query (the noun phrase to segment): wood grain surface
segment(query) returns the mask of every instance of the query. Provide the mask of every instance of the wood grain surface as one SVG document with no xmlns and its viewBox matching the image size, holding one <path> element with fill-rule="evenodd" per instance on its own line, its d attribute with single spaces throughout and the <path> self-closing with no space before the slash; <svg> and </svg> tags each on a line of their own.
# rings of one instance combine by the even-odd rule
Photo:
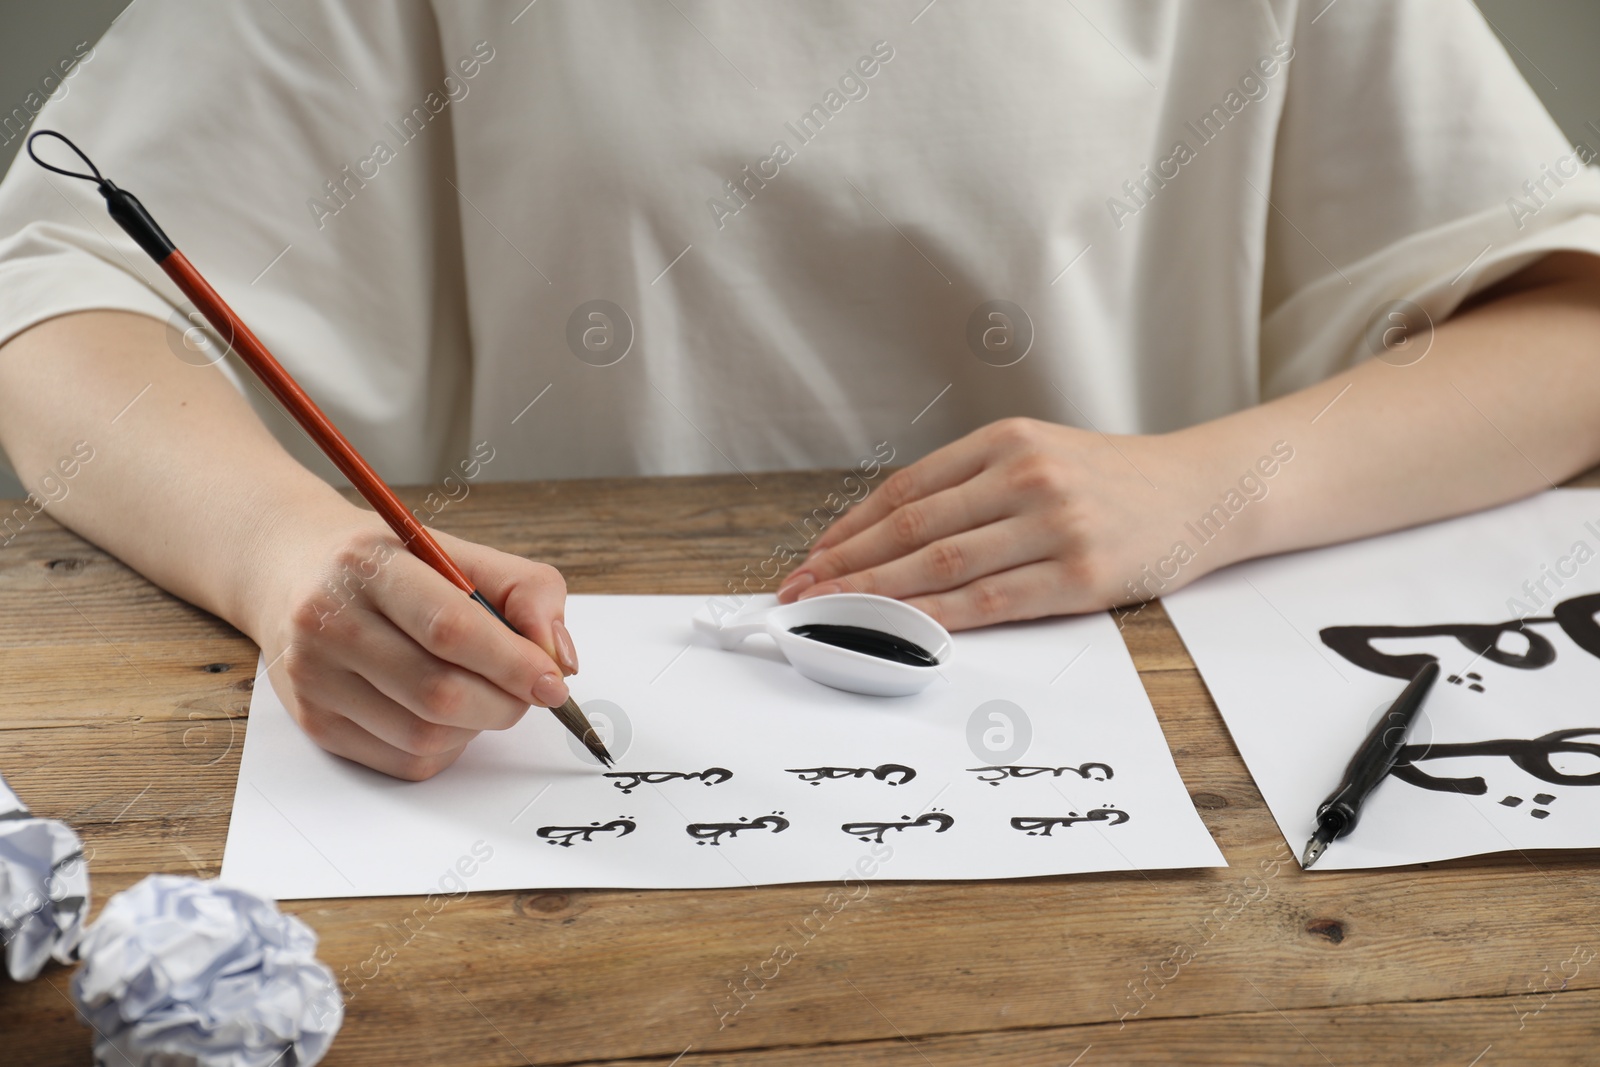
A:
<svg viewBox="0 0 1600 1067">
<path fill-rule="evenodd" d="M 292 902 L 285 906 L 317 930 L 321 956 L 348 984 L 348 1016 L 326 1065 L 634 1064 L 667 1067 L 1004 1063 L 1093 1067 L 1104 1064 L 1591 1064 L 1600 1062 L 1600 958 L 1576 968 L 1568 961 L 1600 955 L 1600 889 L 1595 852 L 1519 853 L 1382 871 L 1303 874 L 1293 861 L 1177 634 L 1157 603 L 1123 618 L 1125 636 L 1192 797 L 1232 866 L 1199 872 L 1136 872 L 989 882 L 872 882 L 866 895 L 833 915 L 822 906 L 830 884 L 723 890 L 475 893 L 409 925 L 420 898 Z M 0 770 L 37 813 L 69 821 L 87 843 L 95 905 L 153 871 L 215 876 L 220 864 L 258 652 L 248 638 L 166 594 L 44 516 L 0 553 Z M 558 565 L 578 593 L 718 593 L 756 568 L 843 479 L 841 471 L 478 486 L 436 518 L 438 528 Z M 71 969 L 55 965 L 27 986 L 0 981 L 0 1065 L 88 1064 L 89 1038 L 66 996 Z M 819 907 L 827 919 L 791 962 L 762 978 L 762 963 Z"/>
</svg>

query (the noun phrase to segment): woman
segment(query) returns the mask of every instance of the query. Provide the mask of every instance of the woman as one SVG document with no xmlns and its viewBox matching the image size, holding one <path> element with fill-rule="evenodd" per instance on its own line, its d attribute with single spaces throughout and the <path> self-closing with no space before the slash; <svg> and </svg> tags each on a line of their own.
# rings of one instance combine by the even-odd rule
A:
<svg viewBox="0 0 1600 1067">
<path fill-rule="evenodd" d="M 781 590 L 784 600 L 850 588 L 906 598 L 957 628 L 1145 600 L 1235 560 L 1379 532 L 1496 504 L 1553 484 L 1599 460 L 1600 191 L 1468 2 L 1075 5 L 607 3 L 144 3 L 127 10 L 38 123 L 67 133 L 142 201 L 387 479 L 401 483 L 843 466 L 886 453 L 907 465 L 824 532 Z M 447 549 L 530 640 L 491 636 L 492 622 L 329 486 L 330 468 L 231 363 L 207 352 L 171 285 L 102 216 L 94 193 L 21 161 L 0 189 L 0 444 L 30 487 L 76 448 L 92 452 L 50 512 L 172 592 L 230 621 L 264 649 L 275 685 L 301 726 L 326 749 L 406 779 L 435 775 L 481 730 L 512 726 L 531 703 L 558 704 L 579 659 L 561 620 L 565 586 L 552 568 L 440 535 Z"/>
</svg>

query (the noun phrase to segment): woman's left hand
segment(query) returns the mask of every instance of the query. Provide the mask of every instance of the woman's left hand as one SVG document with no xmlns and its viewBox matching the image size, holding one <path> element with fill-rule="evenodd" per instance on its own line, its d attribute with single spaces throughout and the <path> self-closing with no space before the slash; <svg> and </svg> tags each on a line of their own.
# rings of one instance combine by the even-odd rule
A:
<svg viewBox="0 0 1600 1067">
<path fill-rule="evenodd" d="M 1196 541 L 1182 531 L 1216 496 L 1200 475 L 1201 457 L 1171 436 L 1109 436 L 1020 417 L 986 425 L 897 473 L 829 527 L 777 593 L 781 603 L 837 592 L 871 593 L 909 601 L 953 630 L 1050 615 L 1094 611 L 1156 597 L 1238 557 L 1202 548 L 1173 560 L 1176 543 Z"/>
</svg>

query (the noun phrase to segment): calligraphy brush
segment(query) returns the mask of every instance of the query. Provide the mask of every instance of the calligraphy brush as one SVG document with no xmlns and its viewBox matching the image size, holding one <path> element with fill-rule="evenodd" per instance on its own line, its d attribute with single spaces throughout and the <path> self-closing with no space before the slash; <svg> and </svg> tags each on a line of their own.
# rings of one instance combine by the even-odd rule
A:
<svg viewBox="0 0 1600 1067">
<path fill-rule="evenodd" d="M 39 130 L 28 137 L 28 155 L 44 169 L 69 177 L 95 182 L 112 218 L 157 263 L 209 322 L 404 543 L 405 547 L 469 596 L 513 632 L 523 636 L 476 587 L 363 458 L 165 234 L 136 196 L 105 179 L 91 160 L 70 139 L 53 130 Z M 612 766 L 613 758 L 577 704 L 570 698 L 550 711 L 603 765 Z M 89 167 L 90 174 L 69 171 L 44 162 L 36 155 L 33 142 L 42 136 L 54 137 L 68 146 Z"/>
</svg>

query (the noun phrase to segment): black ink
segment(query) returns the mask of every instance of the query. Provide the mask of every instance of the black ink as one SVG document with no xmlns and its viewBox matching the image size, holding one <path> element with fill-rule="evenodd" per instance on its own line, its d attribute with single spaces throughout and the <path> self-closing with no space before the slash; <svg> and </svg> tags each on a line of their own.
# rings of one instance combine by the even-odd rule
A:
<svg viewBox="0 0 1600 1067">
<path fill-rule="evenodd" d="M 1009 820 L 1012 828 L 1023 831 L 1031 836 L 1051 836 L 1052 830 L 1057 827 L 1070 827 L 1078 823 L 1093 822 L 1104 822 L 1112 826 L 1121 824 L 1129 821 L 1130 816 L 1119 809 L 1109 808 L 1096 808 L 1081 816 L 1071 813 L 1063 817 L 1016 817 Z"/>
<path fill-rule="evenodd" d="M 616 780 L 612 783 L 617 786 L 623 794 L 628 794 L 643 784 L 660 784 L 675 780 L 702 780 L 707 787 L 729 781 L 733 775 L 731 771 L 720 767 L 713 767 L 697 772 L 681 772 L 659 771 L 635 772 L 607 772 L 602 777 Z"/>
<path fill-rule="evenodd" d="M 1600 592 L 1573 597 L 1554 605 L 1550 616 L 1520 618 L 1491 624 L 1435 624 L 1416 626 L 1339 626 L 1323 628 L 1319 634 L 1324 644 L 1358 667 L 1379 674 L 1409 680 L 1427 663 L 1438 658 L 1428 653 L 1396 654 L 1381 653 L 1370 644 L 1376 639 L 1445 636 L 1453 637 L 1473 653 L 1499 665 L 1525 670 L 1540 669 L 1555 661 L 1556 651 L 1548 639 L 1527 626 L 1555 622 L 1577 646 L 1592 656 L 1600 657 Z M 1528 642 L 1528 648 L 1520 654 L 1497 647 L 1503 633 L 1520 633 Z"/>
<path fill-rule="evenodd" d="M 1475 672 L 1468 672 L 1464 677 L 1453 674 L 1448 676 L 1447 681 L 1451 684 L 1459 685 L 1466 684 L 1471 691 L 1480 692 L 1485 692 L 1481 676 Z"/>
<path fill-rule="evenodd" d="M 817 623 L 791 627 L 789 632 L 808 639 L 857 652 L 913 666 L 934 667 L 939 661 L 924 648 L 902 638 L 873 629 L 853 626 Z"/>
<path fill-rule="evenodd" d="M 1552 756 L 1563 753 L 1586 754 L 1600 759 L 1600 743 L 1577 741 L 1579 737 L 1600 737 L 1600 728 L 1579 728 L 1554 731 L 1531 740 L 1501 739 L 1467 743 L 1419 745 L 1406 745 L 1400 751 L 1398 760 L 1390 774 L 1409 784 L 1434 791 L 1453 792 L 1477 796 L 1486 795 L 1488 788 L 1485 779 L 1479 776 L 1454 778 L 1429 774 L 1415 764 L 1429 760 L 1483 756 L 1503 756 L 1532 776 L 1550 784 L 1574 786 L 1600 786 L 1600 771 L 1579 775 L 1567 774 L 1553 767 Z M 1502 804 L 1516 806 L 1508 801 L 1521 799 L 1508 797 Z"/>
<path fill-rule="evenodd" d="M 1390 654 L 1373 649 L 1371 642 L 1378 639 L 1441 636 L 1453 637 L 1475 654 L 1503 666 L 1527 670 L 1543 668 L 1555 660 L 1555 649 L 1543 635 L 1525 628 L 1525 624 L 1552 620 L 1532 618 L 1485 625 L 1457 624 L 1414 626 L 1345 626 L 1324 628 L 1319 634 L 1324 644 L 1358 667 L 1379 674 L 1410 681 L 1423 666 L 1438 659 L 1430 653 Z M 1522 633 L 1529 646 L 1522 654 L 1498 648 L 1499 636 L 1508 632 Z"/>
<path fill-rule="evenodd" d="M 774 834 L 784 832 L 790 825 L 789 821 L 782 817 L 781 811 L 762 816 L 752 820 L 745 816 L 732 823 L 691 823 L 686 828 L 686 832 L 700 845 L 720 845 L 723 836 L 731 838 L 743 831 L 754 830 L 769 830 Z"/>
<path fill-rule="evenodd" d="M 898 831 L 929 826 L 936 826 L 935 833 L 943 833 L 955 825 L 953 817 L 939 810 L 934 810 L 913 818 L 909 816 L 902 816 L 902 822 L 863 822 L 842 824 L 841 830 L 864 841 L 883 843 L 883 835 L 890 830 Z"/>
<path fill-rule="evenodd" d="M 1502 806 L 1513 808 L 1520 806 L 1523 802 L 1523 798 L 1515 796 L 1507 796 L 1499 802 Z M 1535 794 L 1534 800 L 1537 804 L 1549 805 L 1557 798 L 1553 795 L 1545 793 Z M 1530 816 L 1537 819 L 1543 819 L 1549 816 L 1550 812 L 1544 808 L 1534 808 L 1529 811 Z"/>
<path fill-rule="evenodd" d="M 1552 615 L 1573 642 L 1592 656 L 1600 657 L 1600 625 L 1595 618 L 1600 612 L 1600 592 L 1568 599 L 1555 605 L 1552 609 Z"/>
<path fill-rule="evenodd" d="M 1114 770 L 1106 763 L 1090 762 L 1075 766 L 1050 767 L 1040 766 L 991 766 L 966 769 L 977 774 L 979 780 L 994 786 L 1009 778 L 1021 779 L 1047 773 L 1054 777 L 1060 777 L 1063 773 L 1070 772 L 1088 780 L 1105 781 L 1114 776 Z M 1103 774 L 1091 774 L 1093 770 L 1100 770 Z"/>
<path fill-rule="evenodd" d="M 900 764 L 890 763 L 871 768 L 823 767 L 793 769 L 786 769 L 786 773 L 798 774 L 800 780 L 815 786 L 825 779 L 863 778 L 869 775 L 892 786 L 903 785 L 915 778 L 917 773 L 914 769 Z"/>
<path fill-rule="evenodd" d="M 587 844 L 593 840 L 593 835 L 617 831 L 617 837 L 627 836 L 635 830 L 636 824 L 631 820 L 624 818 L 601 824 L 597 821 L 585 826 L 572 827 L 550 826 L 540 827 L 536 832 L 537 836 L 554 845 L 570 848 L 577 839 Z"/>
</svg>

